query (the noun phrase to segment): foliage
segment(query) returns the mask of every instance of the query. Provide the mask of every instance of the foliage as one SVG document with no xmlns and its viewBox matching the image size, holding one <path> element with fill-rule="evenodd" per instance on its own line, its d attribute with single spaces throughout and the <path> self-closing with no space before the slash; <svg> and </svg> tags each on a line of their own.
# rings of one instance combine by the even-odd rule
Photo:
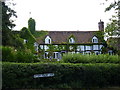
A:
<svg viewBox="0 0 120 90">
<path fill-rule="evenodd" d="M 117 55 L 110 55 L 106 54 L 94 55 L 96 54 L 89 55 L 75 54 L 64 54 L 62 58 L 62 61 L 60 62 L 69 63 L 120 63 L 120 57 Z"/>
<path fill-rule="evenodd" d="M 16 56 L 15 60 L 16 58 L 16 62 L 28 63 L 32 63 L 40 61 L 37 59 L 37 56 L 35 56 L 30 52 L 17 51 Z"/>
<path fill-rule="evenodd" d="M 42 31 L 36 31 L 34 34 L 35 38 L 39 39 L 37 40 L 42 39 L 40 40 L 44 41 L 44 37 L 48 34 L 48 31 L 40 30 Z"/>
<path fill-rule="evenodd" d="M 22 38 L 32 41 L 35 41 L 36 40 L 33 34 L 32 34 L 30 30 L 25 27 L 23 27 L 20 32 L 21 39 Z"/>
<path fill-rule="evenodd" d="M 76 39 L 74 35 L 72 33 L 68 38 L 68 39 L 67 43 L 71 43 L 69 41 L 72 37 L 76 43 Z"/>
<path fill-rule="evenodd" d="M 40 62 L 43 63 L 59 63 L 61 62 L 57 61 L 57 59 L 52 58 L 51 60 L 49 59 L 40 59 Z"/>
<path fill-rule="evenodd" d="M 25 27 L 23 27 L 20 32 L 20 37 L 28 41 L 27 42 L 25 45 L 26 45 L 27 49 L 31 49 L 34 53 L 34 43 L 36 40 L 36 39 L 30 31 Z"/>
<path fill-rule="evenodd" d="M 35 28 L 35 20 L 31 18 L 28 20 L 28 30 L 33 34 L 34 34 L 36 29 Z"/>
<path fill-rule="evenodd" d="M 118 25 L 115 23 L 118 21 L 113 21 L 115 22 L 111 21 L 113 22 L 107 23 L 106 29 L 105 27 L 105 31 L 107 38 L 109 36 L 113 36 L 117 34 L 117 31 L 115 30 L 118 30 Z"/>
<path fill-rule="evenodd" d="M 2 61 L 7 61 L 12 62 L 13 61 L 14 63 L 15 59 L 15 52 L 13 47 L 6 46 L 5 48 L 4 46 L 0 48 L 2 51 Z"/>
<path fill-rule="evenodd" d="M 110 10 L 114 9 L 115 13 L 115 15 L 112 15 L 112 18 L 110 18 L 110 22 L 106 24 L 108 25 L 106 27 L 105 30 L 106 35 L 105 33 L 106 37 L 110 38 L 109 39 L 108 43 L 107 41 L 108 47 L 113 48 L 113 51 L 114 49 L 117 53 L 118 55 L 120 50 L 118 48 L 120 47 L 116 46 L 117 45 L 115 44 L 120 45 L 120 42 L 117 42 L 117 40 L 116 39 L 112 40 L 110 40 L 111 36 L 113 38 L 119 37 L 120 35 L 120 0 L 115 0 L 112 2 L 111 0 L 111 4 L 107 7 L 105 9 L 105 13 L 106 11 L 110 11 Z M 105 0 L 107 1 L 109 0 Z M 115 43 L 116 41 L 117 43 Z"/>
<path fill-rule="evenodd" d="M 4 47 L 4 46 L 0 49 L 2 49 L 2 61 L 9 62 L 21 62 L 26 63 L 24 62 L 30 63 L 35 62 L 39 62 L 39 59 L 38 61 L 37 56 L 34 56 L 31 52 L 30 50 L 24 50 L 18 51 L 15 49 L 11 47 L 8 46 Z"/>
<path fill-rule="evenodd" d="M 112 2 L 109 6 L 105 8 L 105 11 L 110 11 L 113 7 L 115 10 L 119 10 L 119 7 L 118 6 L 120 2 L 119 0 L 118 1 L 114 0 L 114 2 Z M 109 0 L 105 0 L 107 1 Z"/>
<path fill-rule="evenodd" d="M 11 18 L 12 16 L 17 17 L 16 14 L 17 13 L 13 10 L 8 6 L 7 6 L 5 2 L 2 2 L 2 29 L 4 30 L 8 30 L 9 32 L 11 28 L 15 27 L 15 24 L 12 23 L 15 21 L 11 20 Z"/>
<path fill-rule="evenodd" d="M 44 63 L 7 63 L 3 62 L 2 67 L 3 85 L 3 89 L 30 89 L 55 88 L 81 88 L 104 87 L 120 86 L 120 64 L 72 64 L 50 63 L 52 64 Z M 54 73 L 54 77 L 50 77 L 34 78 L 35 73 L 36 74 L 44 74 L 47 73 Z"/>
<path fill-rule="evenodd" d="M 32 50 L 33 53 L 35 53 L 34 44 L 36 42 L 40 39 L 44 39 L 43 38 L 47 33 L 47 31 L 35 31 L 35 20 L 31 18 L 28 20 L 28 28 L 24 27 L 21 29 L 20 33 L 20 37 L 28 41 L 27 42 L 26 44 L 25 44 L 27 48 Z M 39 37 L 39 38 L 38 39 L 38 37 Z"/>
<path fill-rule="evenodd" d="M 120 38 L 118 37 L 119 38 L 115 37 L 117 38 L 112 38 L 112 37 L 108 39 L 107 42 L 107 43 L 111 49 L 115 51 L 115 54 L 116 52 L 119 56 L 120 55 L 119 50 L 120 52 Z"/>
<path fill-rule="evenodd" d="M 5 45 L 12 45 L 13 40 L 12 36 L 13 37 L 11 30 L 11 28 L 15 26 L 16 25 L 12 23 L 14 22 L 10 20 L 11 15 L 12 16 L 16 16 L 15 13 L 15 11 L 8 7 L 5 3 L 6 2 L 2 2 L 2 38 L 3 36 L 2 40 L 2 44 Z"/>
<path fill-rule="evenodd" d="M 14 17 L 18 17 L 16 15 L 16 12 L 13 10 L 8 6 L 7 6 L 5 2 L 2 2 L 2 45 L 7 46 L 11 46 L 17 48 L 24 48 L 23 42 L 21 38 L 20 39 L 19 35 L 14 34 L 12 30 L 13 27 L 15 27 L 15 24 L 13 24 L 14 21 L 10 18 L 14 16 Z"/>
<path fill-rule="evenodd" d="M 57 49 L 58 51 L 62 51 L 65 50 L 65 45 L 58 45 Z"/>
<path fill-rule="evenodd" d="M 119 32 L 120 28 L 120 15 L 119 17 L 120 13 L 120 1 L 118 0 L 119 1 L 114 0 L 114 2 L 113 2 L 107 7 L 106 7 L 105 11 L 110 11 L 112 9 L 116 10 L 115 11 L 115 16 L 114 14 L 110 20 L 110 23 L 108 23 L 106 29 L 105 27 L 105 31 L 108 35 L 109 36 L 119 36 L 120 34 L 120 30 Z M 107 1 L 109 0 L 105 0 Z"/>
<path fill-rule="evenodd" d="M 105 43 L 104 36 L 104 32 L 98 31 L 96 32 L 95 33 L 95 34 L 97 37 L 99 41 L 100 42 Z"/>
<path fill-rule="evenodd" d="M 17 49 L 17 50 L 21 49 L 19 50 L 24 50 L 26 48 L 24 44 L 23 45 L 23 40 L 20 36 L 19 34 L 14 34 L 13 32 L 14 38 L 13 37 L 14 40 L 13 47 Z"/>
</svg>

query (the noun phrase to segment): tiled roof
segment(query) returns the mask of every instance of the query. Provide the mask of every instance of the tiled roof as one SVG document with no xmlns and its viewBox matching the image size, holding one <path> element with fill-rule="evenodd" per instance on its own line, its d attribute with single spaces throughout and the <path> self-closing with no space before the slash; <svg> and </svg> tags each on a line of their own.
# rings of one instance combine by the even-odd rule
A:
<svg viewBox="0 0 120 90">
<path fill-rule="evenodd" d="M 52 43 L 55 44 L 57 44 L 66 43 L 71 35 L 73 35 L 75 39 L 75 43 L 79 44 L 84 43 L 91 43 L 92 41 L 92 37 L 95 36 L 95 35 L 97 31 L 48 31 L 48 34 L 43 38 L 45 39 L 46 36 L 48 36 L 52 39 Z M 44 40 L 40 40 L 42 39 L 37 38 L 39 44 L 44 44 Z"/>
</svg>

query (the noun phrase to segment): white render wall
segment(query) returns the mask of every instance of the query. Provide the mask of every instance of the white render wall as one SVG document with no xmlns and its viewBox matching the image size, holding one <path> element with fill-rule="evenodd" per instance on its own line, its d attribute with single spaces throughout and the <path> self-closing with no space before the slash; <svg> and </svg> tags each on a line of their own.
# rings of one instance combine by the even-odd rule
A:
<svg viewBox="0 0 120 90">
<path fill-rule="evenodd" d="M 91 51 L 95 53 L 96 54 L 101 54 L 101 47 L 102 49 L 103 45 L 98 45 L 94 44 L 96 45 L 78 45 L 77 47 L 77 51 L 73 50 L 75 51 L 69 51 L 68 53 L 82 53 L 83 55 L 86 54 L 91 54 Z M 62 49 L 61 51 L 57 51 L 53 52 L 54 56 L 52 56 L 52 58 L 60 60 L 62 57 Z M 43 48 L 47 56 L 49 53 L 47 50 L 50 48 L 46 45 L 39 45 L 39 46 L 42 50 Z M 45 56 L 44 54 L 44 58 L 48 58 L 47 59 L 51 57 L 45 57 Z M 57 47 L 60 45 L 55 45 Z M 65 53 L 67 53 L 67 52 L 66 50 Z M 34 45 L 37 46 L 37 44 Z M 72 47 L 71 45 L 70 49 Z M 38 51 L 38 48 L 37 49 Z M 64 51 L 64 50 L 63 49 L 63 51 Z"/>
</svg>

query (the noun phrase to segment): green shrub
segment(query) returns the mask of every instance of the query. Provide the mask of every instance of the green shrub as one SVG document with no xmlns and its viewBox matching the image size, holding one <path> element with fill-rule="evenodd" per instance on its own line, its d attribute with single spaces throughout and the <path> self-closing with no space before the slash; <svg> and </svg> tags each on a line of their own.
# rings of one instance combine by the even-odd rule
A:
<svg viewBox="0 0 120 90">
<path fill-rule="evenodd" d="M 28 63 L 35 62 L 39 62 L 37 55 L 36 57 L 33 53 L 32 54 L 30 50 L 18 51 L 11 47 L 3 46 L 2 49 L 2 61 L 13 62 L 19 62 L 24 63 L 22 62 L 26 63 L 24 62 Z"/>
<path fill-rule="evenodd" d="M 110 55 L 106 54 L 94 55 L 96 54 L 89 55 L 75 54 L 64 54 L 62 58 L 62 61 L 60 62 L 71 63 L 120 63 L 120 57 L 117 55 Z"/>
<path fill-rule="evenodd" d="M 6 47 L 2 46 L 1 48 L 2 50 L 2 61 L 7 61 L 14 62 L 15 60 L 15 53 L 14 48 L 6 46 Z"/>
<path fill-rule="evenodd" d="M 17 51 L 16 56 L 16 62 L 23 62 L 27 63 L 36 62 L 38 61 L 37 56 L 35 56 L 30 52 Z"/>
<path fill-rule="evenodd" d="M 3 89 L 28 89 L 53 88 L 84 88 L 101 87 L 105 87 L 120 86 L 120 64 L 79 64 L 63 63 L 65 64 L 59 63 L 60 64 L 52 63 L 5 63 L 5 61 L 2 65 L 2 69 L 3 83 Z M 48 77 L 36 78 L 32 77 L 36 74 L 43 74 L 46 73 L 54 73 L 54 76 L 52 77 Z"/>
</svg>

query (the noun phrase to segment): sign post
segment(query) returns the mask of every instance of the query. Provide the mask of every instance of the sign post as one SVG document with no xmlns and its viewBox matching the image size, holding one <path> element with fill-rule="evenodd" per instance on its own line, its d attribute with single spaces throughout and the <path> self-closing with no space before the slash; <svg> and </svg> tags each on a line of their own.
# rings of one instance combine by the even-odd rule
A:
<svg viewBox="0 0 120 90">
<path fill-rule="evenodd" d="M 54 73 L 47 73 L 43 74 L 36 74 L 35 73 L 34 78 L 47 77 L 53 77 L 54 75 Z"/>
</svg>

